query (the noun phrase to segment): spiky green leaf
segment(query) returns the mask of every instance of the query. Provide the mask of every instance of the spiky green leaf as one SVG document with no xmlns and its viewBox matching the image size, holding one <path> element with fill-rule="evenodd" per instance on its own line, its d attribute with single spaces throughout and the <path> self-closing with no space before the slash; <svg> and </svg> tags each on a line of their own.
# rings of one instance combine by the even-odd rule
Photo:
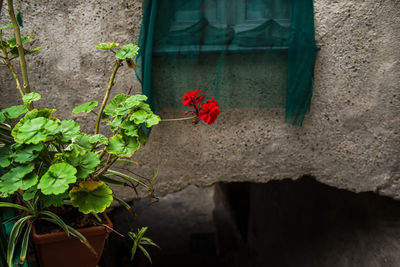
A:
<svg viewBox="0 0 400 267">
<path fill-rule="evenodd" d="M 110 206 L 113 199 L 111 189 L 107 185 L 102 182 L 89 181 L 86 181 L 79 183 L 79 186 L 73 187 L 69 193 L 71 200 L 72 205 L 78 208 L 82 213 L 87 214 L 91 212 L 99 213 L 104 211 L 108 206 Z"/>
<path fill-rule="evenodd" d="M 75 176 L 77 172 L 76 168 L 67 163 L 63 162 L 62 163 L 58 163 L 51 165 L 46 173 L 41 177 L 38 187 L 42 192 L 43 194 L 48 195 L 54 194 L 55 195 L 63 193 L 67 190 L 70 184 L 76 182 L 76 176 Z"/>
</svg>

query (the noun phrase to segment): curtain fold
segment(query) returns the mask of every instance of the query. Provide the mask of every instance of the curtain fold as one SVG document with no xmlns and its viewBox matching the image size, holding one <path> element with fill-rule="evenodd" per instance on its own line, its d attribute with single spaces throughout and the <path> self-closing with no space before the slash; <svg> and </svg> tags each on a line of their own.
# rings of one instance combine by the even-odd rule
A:
<svg viewBox="0 0 400 267">
<path fill-rule="evenodd" d="M 137 77 L 141 81 L 143 93 L 149 97 L 148 102 L 156 112 L 163 109 L 181 109 L 180 97 L 184 92 L 200 88 L 216 97 L 220 103 L 222 109 L 237 108 L 254 108 L 259 109 L 286 108 L 286 122 L 293 125 L 301 126 L 304 116 L 309 109 L 312 93 L 313 75 L 316 53 L 316 47 L 314 33 L 313 0 L 235 0 L 235 5 L 229 0 L 146 0 L 139 40 L 140 51 L 137 60 Z"/>
<path fill-rule="evenodd" d="M 312 95 L 314 74 L 314 70 L 317 48 L 315 40 L 314 18 L 313 11 L 313 0 L 293 0 L 293 6 L 289 45 L 288 66 L 287 82 L 286 103 L 286 122 L 293 125 L 301 126 L 305 115 L 309 111 Z"/>
</svg>

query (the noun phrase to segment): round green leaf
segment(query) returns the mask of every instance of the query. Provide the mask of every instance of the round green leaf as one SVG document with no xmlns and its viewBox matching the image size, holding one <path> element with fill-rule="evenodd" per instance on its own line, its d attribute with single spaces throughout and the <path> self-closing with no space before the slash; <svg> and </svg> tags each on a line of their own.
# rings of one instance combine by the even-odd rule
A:
<svg viewBox="0 0 400 267">
<path fill-rule="evenodd" d="M 0 147 L 0 167 L 4 168 L 9 166 L 11 163 L 9 159 L 9 158 L 11 155 L 11 150 L 9 145 L 5 145 L 2 147 Z"/>
<path fill-rule="evenodd" d="M 20 116 L 24 114 L 29 111 L 28 110 L 27 107 L 23 105 L 18 105 L 3 109 L 2 112 L 7 118 L 12 119 L 18 118 Z"/>
<path fill-rule="evenodd" d="M 32 93 L 29 93 L 23 96 L 23 102 L 26 104 L 30 104 L 35 101 L 37 101 L 41 99 L 41 95 L 35 92 L 30 92 Z"/>
<path fill-rule="evenodd" d="M 81 134 L 77 136 L 72 138 L 72 140 L 71 144 L 66 147 L 65 150 L 65 151 L 69 151 L 71 154 L 72 155 L 76 157 L 80 155 L 83 155 L 91 150 L 92 147 L 90 141 L 90 137 L 84 134 Z"/>
<path fill-rule="evenodd" d="M 118 43 L 110 42 L 112 43 L 108 42 L 110 43 L 100 43 L 100 44 L 95 46 L 95 48 L 103 50 L 109 50 L 115 47 L 118 47 L 119 45 Z"/>
<path fill-rule="evenodd" d="M 61 207 L 64 203 L 64 198 L 65 200 L 68 196 L 68 192 L 66 192 L 56 195 L 47 195 L 41 194 L 40 196 L 40 200 L 44 206 L 44 207 L 48 207 L 52 206 L 57 207 Z"/>
<path fill-rule="evenodd" d="M 124 94 L 117 94 L 104 109 L 104 114 L 113 116 L 117 116 L 118 115 L 116 111 L 120 106 L 127 98 L 128 97 Z"/>
<path fill-rule="evenodd" d="M 131 157 L 135 151 L 137 151 L 140 147 L 140 145 L 136 137 L 122 136 L 124 135 L 118 134 L 109 139 L 109 143 L 106 149 L 107 152 L 114 154 L 120 157 Z"/>
<path fill-rule="evenodd" d="M 66 161 L 70 164 L 76 168 L 77 172 L 76 177 L 82 179 L 86 178 L 89 174 L 93 173 L 95 169 L 100 163 L 100 161 L 97 154 L 93 152 L 89 152 L 83 155 L 79 155 L 78 157 L 71 156 L 67 156 Z"/>
<path fill-rule="evenodd" d="M 17 131 L 12 130 L 12 135 L 17 143 L 36 144 L 40 142 L 45 141 L 49 135 L 53 135 L 57 133 L 58 126 L 59 126 L 57 122 L 52 120 L 40 117 L 31 120 L 27 120 L 23 124 L 19 126 Z"/>
<path fill-rule="evenodd" d="M 97 143 L 108 144 L 108 140 L 104 135 L 100 134 L 95 134 L 97 135 L 90 136 L 89 142 L 93 144 Z"/>
<path fill-rule="evenodd" d="M 98 104 L 98 102 L 96 101 L 91 101 L 78 106 L 73 109 L 72 112 L 76 114 L 83 112 L 88 113 L 92 111 Z"/>
<path fill-rule="evenodd" d="M 115 57 L 121 60 L 134 58 L 133 57 L 138 54 L 139 47 L 138 46 L 131 43 L 126 45 L 125 45 L 120 48 L 120 51 L 117 52 L 115 56 L 117 56 Z"/>
<path fill-rule="evenodd" d="M 61 142 L 69 142 L 71 139 L 80 135 L 80 125 L 75 122 L 76 121 L 70 120 L 65 120 L 60 122 L 59 130 L 61 134 Z"/>
<path fill-rule="evenodd" d="M 159 124 L 160 120 L 161 121 L 160 117 L 154 114 L 151 115 L 147 118 L 145 122 L 146 126 L 147 127 L 149 128 L 155 125 Z"/>
<path fill-rule="evenodd" d="M 14 161 L 19 163 L 23 163 L 31 161 L 35 159 L 43 149 L 44 147 L 42 143 L 38 143 L 40 144 L 33 144 L 25 145 L 20 149 L 17 150 L 14 155 Z"/>
<path fill-rule="evenodd" d="M 38 187 L 42 192 L 43 194 L 47 195 L 56 194 L 54 195 L 60 194 L 64 192 L 69 188 L 69 184 L 76 182 L 76 177 L 75 175 L 77 172 L 76 168 L 67 163 L 58 163 L 51 165 L 47 172 L 41 177 Z"/>
<path fill-rule="evenodd" d="M 31 172 L 35 169 L 32 165 L 23 165 L 12 169 L 1 177 L 0 186 L 0 192 L 4 193 L 11 194 L 19 189 L 25 190 L 37 184 L 38 176 L 34 173 Z"/>
<path fill-rule="evenodd" d="M 72 205 L 78 208 L 80 212 L 87 214 L 91 212 L 100 213 L 104 211 L 107 207 L 111 205 L 113 198 L 111 189 L 107 185 L 102 182 L 89 181 L 85 181 L 80 183 L 78 187 L 73 187 L 69 194 L 71 201 Z"/>
</svg>

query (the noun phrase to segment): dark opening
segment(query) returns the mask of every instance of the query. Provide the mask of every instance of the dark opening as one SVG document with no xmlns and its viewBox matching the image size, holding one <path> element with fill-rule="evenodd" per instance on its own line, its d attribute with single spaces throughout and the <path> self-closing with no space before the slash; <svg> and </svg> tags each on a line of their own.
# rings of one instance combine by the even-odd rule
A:
<svg viewBox="0 0 400 267">
<path fill-rule="evenodd" d="M 179 266 L 230 266 L 309 266 L 400 266 L 400 202 L 371 193 L 362 193 L 358 194 L 321 184 L 311 177 L 304 177 L 295 181 L 290 180 L 274 181 L 265 184 L 247 183 L 221 183 L 209 188 L 199 188 L 191 186 L 184 190 L 161 198 L 158 204 L 148 206 L 144 200 L 136 204 L 138 216 L 134 220 L 121 208 L 115 209 L 111 214 L 116 230 L 124 234 L 141 226 L 149 226 L 148 236 L 160 245 L 162 249 L 149 249 L 154 267 Z M 130 262 L 131 241 L 112 234 L 107 242 L 102 261 L 99 266 L 150 266 L 140 252 L 135 256 L 134 263 Z"/>
</svg>

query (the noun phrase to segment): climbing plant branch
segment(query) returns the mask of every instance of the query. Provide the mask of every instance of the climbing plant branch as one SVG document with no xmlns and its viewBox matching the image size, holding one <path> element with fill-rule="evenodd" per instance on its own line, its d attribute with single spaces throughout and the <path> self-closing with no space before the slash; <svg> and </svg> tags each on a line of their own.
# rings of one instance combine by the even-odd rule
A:
<svg viewBox="0 0 400 267">
<path fill-rule="evenodd" d="M 122 60 L 118 59 L 115 63 L 114 66 L 113 71 L 110 78 L 105 96 L 104 95 L 103 101 L 100 108 L 97 118 L 95 128 L 95 134 L 98 134 L 99 130 L 100 123 L 102 114 L 109 98 L 111 90 L 115 83 L 115 77 L 118 70 L 122 64 Z"/>
<path fill-rule="evenodd" d="M 26 60 L 25 59 L 24 50 L 21 37 L 20 30 L 15 14 L 13 6 L 13 0 L 7 0 L 8 6 L 8 10 L 9 14 L 13 27 L 16 39 L 18 52 L 20 63 L 21 71 L 23 80 L 23 84 L 25 93 L 30 93 L 30 87 L 28 77 Z"/>
</svg>

